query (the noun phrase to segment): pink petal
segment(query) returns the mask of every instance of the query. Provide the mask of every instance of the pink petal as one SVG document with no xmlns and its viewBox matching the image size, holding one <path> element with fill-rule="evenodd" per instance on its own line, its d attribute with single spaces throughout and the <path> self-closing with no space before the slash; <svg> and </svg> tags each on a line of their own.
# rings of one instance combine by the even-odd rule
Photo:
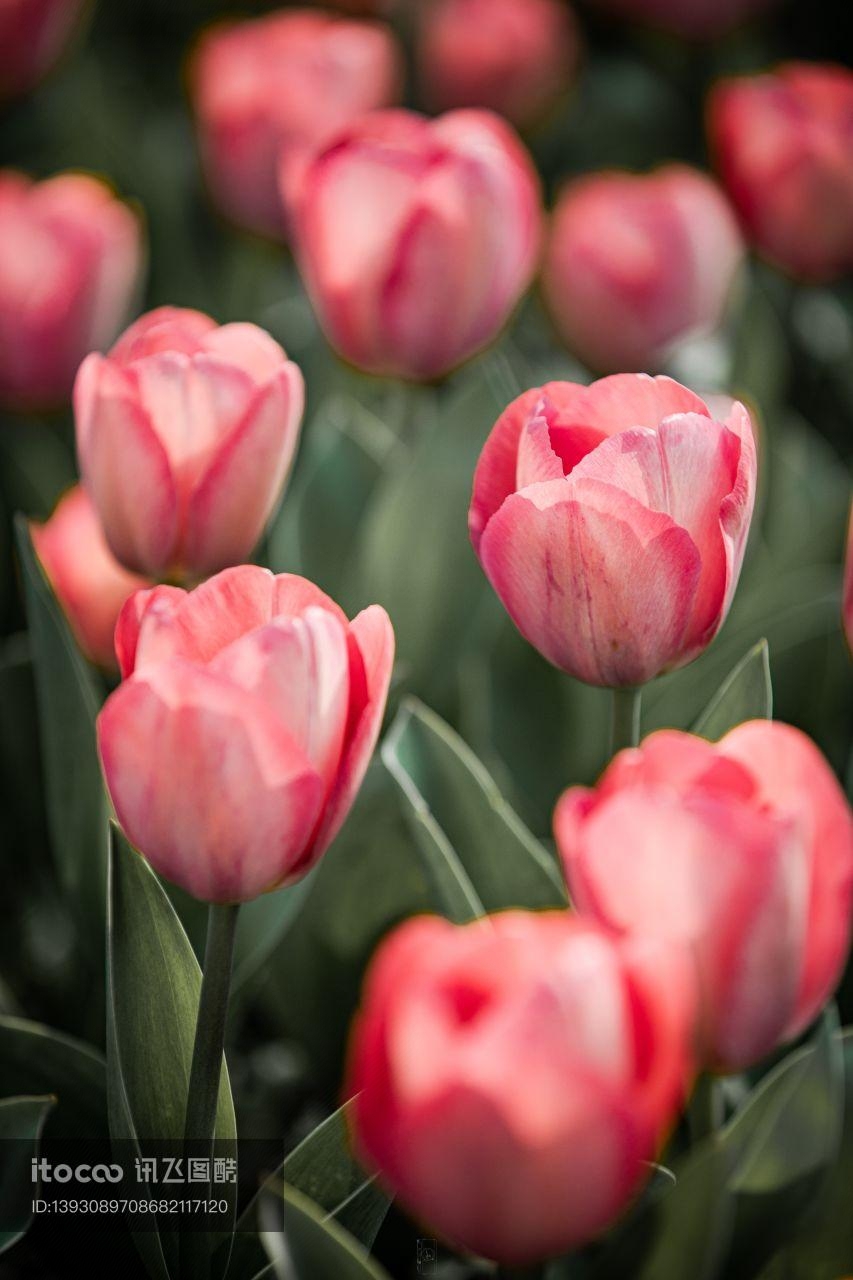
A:
<svg viewBox="0 0 853 1280">
<path fill-rule="evenodd" d="M 722 611 L 724 617 L 730 606 L 738 581 L 744 557 L 756 496 L 757 474 L 757 453 L 751 418 L 745 407 L 739 402 L 735 402 L 726 422 L 726 428 L 740 439 L 740 449 L 734 485 L 721 504 L 720 519 L 726 559 L 726 583 Z"/>
<path fill-rule="evenodd" d="M 144 600 L 144 611 L 139 622 L 135 664 L 137 669 L 173 658 L 181 658 L 203 664 L 212 660 L 219 651 L 247 632 L 270 621 L 274 615 L 275 579 L 270 571 L 256 566 L 245 565 L 222 571 L 190 592 L 153 592 Z"/>
<path fill-rule="evenodd" d="M 519 490 L 535 483 L 562 478 L 565 473 L 562 459 L 553 449 L 549 419 L 554 417 L 552 407 L 543 394 L 543 398 L 522 430 L 518 443 L 516 485 Z"/>
<path fill-rule="evenodd" d="M 154 667 L 122 684 L 107 702 L 98 719 L 99 746 L 107 785 L 119 820 L 129 839 L 163 876 L 203 901 L 232 902 L 249 900 L 287 880 L 316 821 L 322 793 L 322 781 L 273 714 L 243 692 L 188 663 L 172 661 Z"/>
<path fill-rule="evenodd" d="M 202 340 L 204 350 L 244 371 L 257 383 L 265 382 L 278 372 L 287 358 L 283 349 L 266 331 L 251 323 L 230 323 L 210 331 Z"/>
<path fill-rule="evenodd" d="M 189 355 L 198 351 L 205 336 L 217 327 L 215 321 L 203 313 L 189 309 L 167 306 L 162 306 L 146 313 L 126 329 L 110 353 L 111 358 L 122 365 L 163 352 L 183 353 Z"/>
<path fill-rule="evenodd" d="M 176 607 L 186 594 L 182 589 L 167 585 L 160 585 L 136 591 L 126 601 L 118 616 L 115 629 L 114 644 L 122 678 L 126 679 L 135 669 L 140 628 L 149 609 L 155 609 L 159 600 L 167 612 Z"/>
<path fill-rule="evenodd" d="M 349 626 L 348 620 L 342 609 L 324 592 L 309 580 L 295 574 L 282 573 L 275 576 L 273 614 L 277 617 L 294 617 L 300 615 L 308 608 L 314 606 L 328 610 L 338 619 L 345 628 Z"/>
</svg>

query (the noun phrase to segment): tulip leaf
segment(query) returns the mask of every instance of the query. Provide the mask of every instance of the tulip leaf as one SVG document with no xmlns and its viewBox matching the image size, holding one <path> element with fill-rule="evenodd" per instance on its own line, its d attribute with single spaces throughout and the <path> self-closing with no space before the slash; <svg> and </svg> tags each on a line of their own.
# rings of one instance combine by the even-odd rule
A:
<svg viewBox="0 0 853 1280">
<path fill-rule="evenodd" d="M 367 1253 L 353 1236 L 332 1219 L 326 1211 L 294 1187 L 284 1184 L 280 1194 L 266 1193 L 261 1204 L 262 1239 L 273 1264 L 272 1275 L 279 1280 L 391 1280 L 382 1267 Z"/>
<path fill-rule="evenodd" d="M 92 1138 L 107 1134 L 105 1062 L 103 1056 L 91 1046 L 37 1023 L 7 1016 L 0 1018 L 0 1095 L 22 1092 L 24 1087 L 55 1095 L 57 1104 L 50 1123 L 51 1135 Z"/>
<path fill-rule="evenodd" d="M 555 861 L 525 827 L 500 794 L 490 775 L 458 735 L 427 707 L 410 698 L 402 706 L 382 746 L 382 760 L 399 787 L 401 804 L 423 854 L 439 906 L 452 920 L 463 921 L 484 913 L 514 907 L 528 908 L 565 907 L 568 899 Z"/>
<path fill-rule="evenodd" d="M 769 648 L 766 640 L 761 640 L 751 649 L 729 674 L 693 727 L 693 732 L 715 741 L 740 724 L 753 719 L 772 719 L 773 700 L 769 658 Z"/>
<path fill-rule="evenodd" d="M 725 1252 L 732 1216 L 732 1201 L 726 1185 L 729 1166 L 727 1152 L 710 1143 L 699 1146 L 675 1167 L 676 1183 L 653 1208 L 656 1230 L 652 1245 L 636 1272 L 636 1280 L 681 1280 L 688 1275 L 693 1280 L 709 1280 L 717 1275 L 718 1266 Z"/>
<path fill-rule="evenodd" d="M 19 515 L 16 527 L 31 639 L 51 841 L 61 881 L 78 909 L 82 937 L 100 948 L 105 912 L 106 866 L 108 836 L 106 803 L 96 744 L 95 721 L 104 692 L 76 644 L 61 609 L 34 552 L 27 521 Z"/>
<path fill-rule="evenodd" d="M 32 1219 L 32 1202 L 34 1189 L 31 1172 L 31 1161 L 37 1150 L 43 1127 L 56 1099 L 50 1097 L 18 1096 L 0 1099 L 0 1255 L 18 1241 L 25 1233 Z"/>
</svg>

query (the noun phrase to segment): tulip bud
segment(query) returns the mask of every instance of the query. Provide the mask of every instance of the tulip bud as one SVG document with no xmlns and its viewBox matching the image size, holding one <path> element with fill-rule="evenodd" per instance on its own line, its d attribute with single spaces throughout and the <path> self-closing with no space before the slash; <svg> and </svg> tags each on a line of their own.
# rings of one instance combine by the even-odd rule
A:
<svg viewBox="0 0 853 1280">
<path fill-rule="evenodd" d="M 312 150 L 337 129 L 364 112 L 393 105 L 399 97 L 402 80 L 401 56 L 391 31 L 378 24 L 343 19 L 309 10 L 296 10 L 213 28 L 202 38 L 191 65 L 192 94 L 203 159 L 210 190 L 223 212 L 240 226 L 280 240 L 286 232 L 289 194 Z"/>
<path fill-rule="evenodd" d="M 140 271 L 141 248 L 139 222 L 129 208 L 115 197 L 104 182 L 79 174 L 64 174 L 37 183 L 16 171 L 0 170 L 0 403 L 15 408 L 52 408 L 68 399 L 78 366 L 86 354 L 111 342 L 127 313 Z"/>
<path fill-rule="evenodd" d="M 86 5 L 86 0 L 3 0 L 0 4 L 0 100 L 26 92 L 38 84 L 60 58 L 77 27 Z"/>
<path fill-rule="evenodd" d="M 108 547 L 96 512 L 88 496 L 80 486 L 75 486 L 64 495 L 46 524 L 31 524 L 32 541 L 37 555 L 81 649 L 90 660 L 107 669 L 117 669 L 114 645 L 114 631 L 121 608 L 131 594 L 150 585 L 148 580 L 126 571 L 114 558 Z"/>
<path fill-rule="evenodd" d="M 743 247 L 736 220 L 724 196 L 708 177 L 686 166 L 671 165 L 645 176 L 612 172 L 592 175 L 570 184 L 557 205 L 542 279 L 547 302 L 559 332 L 572 351 L 591 368 L 604 372 L 658 368 L 680 342 L 715 331 L 724 317 L 743 258 Z"/>
<path fill-rule="evenodd" d="M 125 681 L 108 699 L 98 719 L 98 742 L 108 791 L 126 836 L 160 874 L 200 900 L 221 903 L 246 901 L 302 877 L 318 860 L 340 828 L 361 785 L 382 721 L 393 659 L 394 639 L 389 618 L 380 606 L 370 606 L 350 623 L 336 604 L 310 582 L 290 574 L 276 575 L 252 565 L 221 572 L 190 593 L 166 585 L 135 594 L 125 605 L 116 628 L 116 649 Z"/>
<path fill-rule="evenodd" d="M 627 19 L 649 25 L 690 40 L 707 40 L 723 35 L 777 4 L 779 0 L 592 0 L 593 4 L 606 11 Z"/>
<path fill-rule="evenodd" d="M 771 74 L 723 80 L 710 95 L 708 116 L 710 141 L 722 176 L 746 230 L 759 252 L 791 275 L 812 282 L 831 282 L 853 269 L 853 130 L 849 127 L 853 109 L 853 72 L 840 66 L 790 62 Z"/>
<path fill-rule="evenodd" d="M 279 497 L 293 457 L 303 409 L 303 375 L 269 334 L 249 323 L 218 326 L 209 317 L 194 311 L 165 307 L 146 314 L 126 331 L 107 357 L 91 354 L 80 368 L 74 390 L 78 454 L 84 483 L 97 508 L 113 553 L 128 568 L 154 576 L 200 577 L 248 557 Z"/>
<path fill-rule="evenodd" d="M 620 940 L 564 911 L 539 914 L 511 911 L 461 927 L 428 916 L 408 921 L 384 942 L 370 968 L 350 1045 L 347 1093 L 353 1097 L 351 1122 L 356 1150 L 410 1213 L 457 1247 L 514 1267 L 540 1261 L 593 1239 L 621 1213 L 648 1174 L 648 1166 L 684 1098 L 689 1080 L 694 991 L 689 966 L 681 949 L 635 940 Z"/>
<path fill-rule="evenodd" d="M 694 659 L 710 642 L 724 622 L 739 578 L 755 497 L 756 457 L 750 417 L 738 402 L 724 422 L 714 420 L 702 399 L 669 378 L 627 374 L 605 378 L 588 387 L 555 382 L 523 394 L 501 415 L 484 448 L 475 473 L 469 525 L 473 545 L 488 578 L 519 630 L 551 663 L 591 685 L 636 686 Z"/>
<path fill-rule="evenodd" d="M 423 9 L 417 49 L 420 79 L 431 105 L 438 110 L 474 107 L 493 109 L 521 129 L 536 123 L 555 105 L 574 77 L 578 61 L 580 36 L 571 11 L 562 0 L 435 0 Z"/>
<path fill-rule="evenodd" d="M 335 137 L 307 166 L 297 202 L 298 255 L 302 273 L 327 338 L 345 359 L 372 373 L 426 380 L 441 376 L 491 342 L 532 278 L 538 254 L 541 222 L 538 181 L 532 162 L 509 126 L 488 112 L 462 111 L 429 120 L 408 111 L 373 113 Z"/>
<path fill-rule="evenodd" d="M 595 790 L 572 788 L 560 800 L 555 817 L 555 832 L 575 908 L 611 928 L 681 942 L 693 949 L 702 997 L 702 1050 L 707 1066 L 724 1071 L 743 1070 L 802 1032 L 821 1010 L 841 976 L 847 954 L 853 901 L 853 817 L 831 769 L 814 744 L 800 731 L 783 724 L 755 721 L 738 726 L 717 744 L 677 731 L 652 734 L 640 747 L 617 754 Z"/>
</svg>

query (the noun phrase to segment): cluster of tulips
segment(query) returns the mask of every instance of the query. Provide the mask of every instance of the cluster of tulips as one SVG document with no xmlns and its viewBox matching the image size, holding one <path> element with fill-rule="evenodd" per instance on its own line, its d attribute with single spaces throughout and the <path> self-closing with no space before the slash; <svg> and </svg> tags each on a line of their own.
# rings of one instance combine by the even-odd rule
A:
<svg viewBox="0 0 853 1280">
<path fill-rule="evenodd" d="M 853 814 L 828 762 L 804 732 L 778 722 L 750 720 L 716 742 L 672 729 L 638 740 L 642 686 L 700 657 L 724 625 L 737 588 L 754 510 L 760 453 L 749 408 L 651 374 L 678 345 L 723 323 L 748 246 L 800 280 L 826 283 L 853 269 L 853 73 L 799 63 L 718 84 L 708 105 L 708 136 L 721 181 L 681 164 L 647 174 L 593 173 L 568 185 L 545 228 L 538 174 L 518 134 L 569 92 L 581 54 L 578 28 L 560 0 L 436 0 L 413 32 L 418 74 L 435 117 L 402 109 L 403 58 L 390 28 L 371 18 L 288 11 L 205 31 L 191 54 L 189 80 L 207 186 L 224 214 L 244 228 L 289 243 L 322 330 L 344 360 L 371 374 L 426 383 L 443 378 L 494 340 L 538 272 L 553 324 L 572 353 L 602 376 L 588 385 L 559 380 L 526 390 L 499 415 L 472 476 L 469 542 L 517 631 L 556 669 L 614 694 L 614 756 L 595 788 L 569 787 L 556 804 L 552 829 L 572 908 L 501 912 L 461 925 L 433 916 L 406 920 L 379 946 L 351 1034 L 345 1090 L 355 1151 L 411 1215 L 458 1249 L 514 1268 L 541 1262 L 599 1237 L 635 1199 L 701 1076 L 746 1071 L 801 1035 L 831 998 L 847 961 L 853 905 Z M 394 664 L 394 619 L 377 603 L 351 619 L 312 581 L 249 563 L 284 490 L 298 445 L 305 393 L 302 371 L 265 329 L 171 306 L 147 312 L 122 331 L 144 272 L 140 217 L 98 178 L 70 173 L 38 181 L 5 171 L 0 176 L 0 400 L 17 410 L 73 401 L 80 483 L 33 534 L 36 551 L 84 653 L 121 676 L 97 718 L 98 751 L 113 811 L 129 841 L 159 875 L 212 908 L 208 969 L 227 979 L 238 906 L 299 880 L 316 865 L 346 822 L 381 732 Z M 0 7 L 0 86 L 18 94 L 45 72 L 73 25 L 75 4 Z M 226 1012 L 207 1006 L 203 988 L 187 1125 L 190 1137 L 212 1137 Z M 600 0 L 600 6 L 700 37 L 765 5 Z M 853 639 L 853 529 L 844 616 Z"/>
</svg>

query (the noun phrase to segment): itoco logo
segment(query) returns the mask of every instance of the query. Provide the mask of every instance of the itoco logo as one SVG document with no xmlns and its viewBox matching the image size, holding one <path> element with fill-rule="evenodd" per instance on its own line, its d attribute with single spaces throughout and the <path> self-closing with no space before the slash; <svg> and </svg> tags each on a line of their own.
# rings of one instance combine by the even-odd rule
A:
<svg viewBox="0 0 853 1280">
<path fill-rule="evenodd" d="M 43 1158 L 39 1159 L 33 1158 L 31 1162 L 31 1175 L 32 1181 L 67 1183 L 74 1181 L 82 1184 L 93 1183 L 117 1183 L 123 1179 L 123 1168 L 116 1164 L 81 1164 L 73 1167 L 67 1164 L 52 1165 L 50 1161 Z"/>
</svg>

